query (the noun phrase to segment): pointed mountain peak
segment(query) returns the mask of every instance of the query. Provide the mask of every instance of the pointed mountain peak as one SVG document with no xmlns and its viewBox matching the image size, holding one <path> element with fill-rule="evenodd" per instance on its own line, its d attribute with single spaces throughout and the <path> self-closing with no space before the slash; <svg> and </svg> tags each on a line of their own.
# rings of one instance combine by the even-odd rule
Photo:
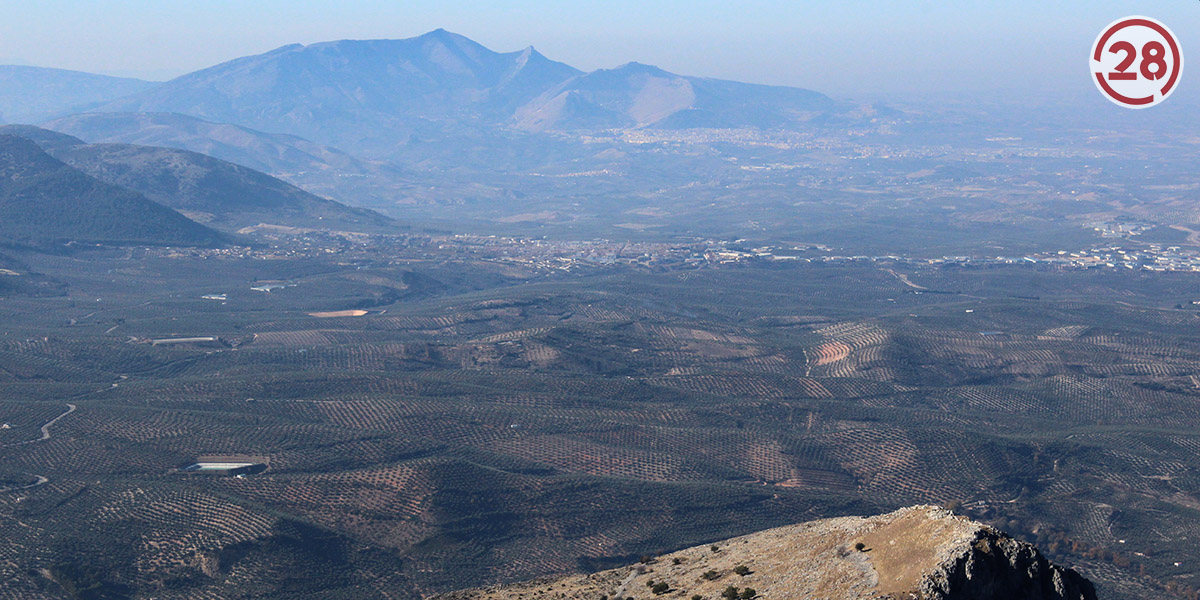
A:
<svg viewBox="0 0 1200 600">
<path fill-rule="evenodd" d="M 629 62 L 606 71 L 613 72 L 640 74 L 643 73 L 663 77 L 676 77 L 676 75 L 655 66 L 637 62 Z"/>
<path fill-rule="evenodd" d="M 476 44 L 473 40 L 463 35 L 451 32 L 443 28 L 439 28 L 414 38 L 418 40 L 434 40 L 446 43 L 459 43 L 466 42 Z"/>
<path fill-rule="evenodd" d="M 440 28 L 410 40 L 400 40 L 401 44 L 414 42 L 421 47 L 425 48 L 429 51 L 439 47 L 461 56 L 472 62 L 477 62 L 487 60 L 485 57 L 495 56 L 497 53 L 467 37 Z"/>
<path fill-rule="evenodd" d="M 536 50 L 533 46 L 529 46 L 515 53 L 515 62 L 519 69 L 531 63 L 535 64 L 540 63 L 551 63 L 555 62 L 547 58 Z"/>
</svg>

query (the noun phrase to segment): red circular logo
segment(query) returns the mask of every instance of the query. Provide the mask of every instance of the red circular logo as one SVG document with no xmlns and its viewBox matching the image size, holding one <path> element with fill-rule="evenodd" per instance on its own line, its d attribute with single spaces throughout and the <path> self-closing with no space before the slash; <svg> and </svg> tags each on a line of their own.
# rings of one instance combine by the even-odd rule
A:
<svg viewBox="0 0 1200 600">
<path fill-rule="evenodd" d="M 1123 107 L 1137 109 L 1153 106 L 1165 100 L 1176 88 L 1183 66 L 1183 58 L 1179 43 L 1171 30 L 1157 20 L 1142 16 L 1131 16 L 1114 21 L 1101 32 L 1093 46 L 1090 63 L 1096 86 L 1109 100 Z"/>
</svg>

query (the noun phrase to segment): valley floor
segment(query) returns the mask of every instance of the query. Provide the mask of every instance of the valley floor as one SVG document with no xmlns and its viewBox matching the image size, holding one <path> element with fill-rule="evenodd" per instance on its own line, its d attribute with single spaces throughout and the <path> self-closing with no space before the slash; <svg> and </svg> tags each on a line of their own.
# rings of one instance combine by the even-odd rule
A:
<svg viewBox="0 0 1200 600">
<path fill-rule="evenodd" d="M 655 270 L 634 265 L 557 275 L 511 261 L 299 256 L 284 260 L 150 255 L 131 261 L 127 250 L 70 255 L 21 254 L 29 269 L 59 286 L 0 299 L 0 423 L 0 521 L 12 524 L 0 538 L 0 598 L 55 598 L 89 588 L 111 597 L 244 598 L 271 593 L 292 597 L 407 598 L 478 585 L 618 566 L 637 558 L 814 518 L 879 512 L 917 503 L 950 504 L 1040 546 L 1056 562 L 1076 567 L 1110 598 L 1194 598 L 1200 553 L 1188 540 L 1200 537 L 1200 381 L 1200 312 L 1190 309 L 1197 282 L 1191 273 L 1047 270 L 999 265 L 765 264 Z M 205 457 L 253 457 L 266 471 L 225 477 L 178 472 Z"/>
</svg>

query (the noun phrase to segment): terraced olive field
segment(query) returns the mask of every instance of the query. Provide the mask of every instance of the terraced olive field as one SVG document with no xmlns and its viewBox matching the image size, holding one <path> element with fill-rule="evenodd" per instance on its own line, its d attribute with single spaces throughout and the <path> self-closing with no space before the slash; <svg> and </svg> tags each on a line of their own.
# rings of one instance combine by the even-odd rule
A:
<svg viewBox="0 0 1200 600">
<path fill-rule="evenodd" d="M 463 587 L 624 564 L 639 557 L 814 518 L 880 512 L 915 503 L 952 503 L 1031 542 L 1098 583 L 1105 598 L 1197 598 L 1200 569 L 1200 310 L 1169 308 L 1200 298 L 1200 277 L 1191 274 L 1042 271 L 1021 267 L 982 269 L 818 265 L 543 275 L 510 264 L 362 261 L 142 258 L 100 252 L 65 256 L 21 255 L 21 261 L 63 289 L 62 295 L 12 293 L 0 304 L 0 550 L 0 598 L 253 598 L 270 592 L 292 598 L 410 598 Z M 267 471 L 235 478 L 178 472 L 202 455 L 248 455 L 268 459 Z M 160 343 L 169 339 L 206 337 L 216 342 Z"/>
</svg>

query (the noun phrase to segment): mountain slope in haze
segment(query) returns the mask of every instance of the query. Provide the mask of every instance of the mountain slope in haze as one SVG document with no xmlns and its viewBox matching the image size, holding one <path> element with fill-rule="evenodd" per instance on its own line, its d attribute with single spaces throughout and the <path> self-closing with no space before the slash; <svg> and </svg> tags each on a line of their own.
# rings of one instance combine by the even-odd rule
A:
<svg viewBox="0 0 1200 600">
<path fill-rule="evenodd" d="M 49 155 L 31 140 L 11 135 L 0 135 L 0 241 L 6 244 L 41 245 L 71 241 L 163 245 L 213 245 L 224 241 L 224 236 L 166 207 L 149 200 L 139 193 L 97 180 Z"/>
<path fill-rule="evenodd" d="M 936 507 L 917 506 L 874 517 L 843 517 L 783 527 L 643 560 L 643 564 L 590 574 L 545 579 L 434 596 L 435 600 L 497 600 L 517 598 L 553 598 L 563 600 L 686 598 L 718 599 L 735 590 L 735 597 L 780 600 L 826 599 L 839 600 L 920 598 L 926 600 L 1096 600 L 1094 586 L 1075 571 L 1051 564 L 1030 544 L 1019 542 L 996 530 Z"/>
<path fill-rule="evenodd" d="M 33 141 L 41 149 L 52 156 L 65 149 L 86 144 L 83 140 L 68 134 L 46 129 L 32 125 L 0 125 L 0 135 L 7 135 L 20 137 Z"/>
<path fill-rule="evenodd" d="M 268 133 L 228 123 L 216 123 L 176 113 L 81 113 L 53 120 L 42 124 L 46 128 L 67 133 L 92 143 L 119 143 L 166 147 L 196 152 L 263 172 L 298 186 L 314 194 L 354 205 L 387 205 L 413 185 L 412 175 L 392 164 L 362 159 L 332 147 L 316 143 L 294 135 Z"/>
<path fill-rule="evenodd" d="M 314 195 L 266 174 L 205 155 L 184 150 L 126 144 L 87 144 L 74 137 L 30 126 L 0 126 L 0 133 L 13 133 L 33 140 L 54 157 L 102 181 L 142 193 L 151 200 L 183 212 L 197 220 L 224 229 L 236 229 L 261 223 L 314 228 L 363 230 L 384 230 L 394 228 L 395 222 L 370 210 L 349 207 Z"/>
<path fill-rule="evenodd" d="M 307 45 L 288 45 L 264 54 L 244 57 L 179 77 L 160 86 L 104 105 L 102 112 L 172 112 L 274 132 L 289 133 L 345 149 L 377 155 L 412 136 L 485 122 L 501 122 L 517 107 L 537 97 L 550 88 L 579 74 L 575 68 L 545 58 L 531 48 L 519 52 L 496 53 L 462 36 L 438 30 L 419 37 L 401 40 L 347 40 Z"/>
<path fill-rule="evenodd" d="M 293 135 L 267 133 L 228 123 L 216 123 L 176 113 L 92 113 L 71 115 L 43 123 L 44 128 L 69 134 L 91 143 L 117 143 L 174 148 L 193 151 L 274 175 L 310 171 L 328 171 L 338 175 L 364 175 L 372 171 L 372 165 L 337 149 L 312 142 Z"/>
<path fill-rule="evenodd" d="M 34 123 L 65 114 L 87 109 L 100 103 L 147 90 L 159 84 L 136 79 L 112 77 L 75 71 L 38 67 L 3 65 L 0 69 L 0 122 L 15 123 Z"/>
<path fill-rule="evenodd" d="M 630 63 L 614 69 L 600 70 L 577 77 L 557 86 L 519 109 L 514 116 L 518 127 L 527 130 L 648 127 L 675 128 L 782 128 L 799 125 L 819 115 L 839 109 L 839 104 L 822 94 L 805 89 L 750 84 L 714 79 L 680 76 L 649 65 Z"/>
</svg>

